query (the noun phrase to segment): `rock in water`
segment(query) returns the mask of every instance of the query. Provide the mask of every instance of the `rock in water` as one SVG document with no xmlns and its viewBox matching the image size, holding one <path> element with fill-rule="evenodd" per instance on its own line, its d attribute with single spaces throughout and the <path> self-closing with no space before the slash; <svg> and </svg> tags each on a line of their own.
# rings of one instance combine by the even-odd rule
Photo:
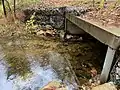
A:
<svg viewBox="0 0 120 90">
<path fill-rule="evenodd" d="M 51 81 L 53 82 L 48 83 L 46 86 L 39 90 L 67 90 L 67 87 L 63 85 L 64 86 L 60 85 L 62 84 L 56 81 Z"/>
<path fill-rule="evenodd" d="M 69 61 L 60 54 L 56 52 L 50 51 L 49 51 L 47 55 L 46 55 L 49 61 L 49 63 L 56 72 L 58 74 L 58 78 L 62 80 L 63 83 L 68 83 L 68 85 L 69 85 L 71 89 L 69 90 L 72 90 L 77 89 L 78 90 L 78 84 L 77 86 L 78 81 L 77 83 L 77 79 L 75 75 L 75 74 L 72 69 Z"/>
<path fill-rule="evenodd" d="M 107 83 L 91 88 L 93 89 L 91 90 L 117 90 L 115 85 L 111 82 Z"/>
</svg>

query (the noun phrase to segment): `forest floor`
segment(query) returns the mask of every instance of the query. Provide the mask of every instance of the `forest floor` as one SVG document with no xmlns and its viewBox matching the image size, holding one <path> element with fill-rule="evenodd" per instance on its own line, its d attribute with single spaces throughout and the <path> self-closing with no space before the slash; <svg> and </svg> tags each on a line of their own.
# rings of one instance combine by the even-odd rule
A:
<svg viewBox="0 0 120 90">
<path fill-rule="evenodd" d="M 84 15 L 85 18 L 94 22 L 98 22 L 102 25 L 108 27 L 115 27 L 119 28 L 120 26 L 120 5 L 117 5 L 116 2 L 106 2 L 104 6 L 105 7 L 101 9 L 95 8 L 93 8 L 90 12 L 86 13 L 85 17 Z"/>
</svg>

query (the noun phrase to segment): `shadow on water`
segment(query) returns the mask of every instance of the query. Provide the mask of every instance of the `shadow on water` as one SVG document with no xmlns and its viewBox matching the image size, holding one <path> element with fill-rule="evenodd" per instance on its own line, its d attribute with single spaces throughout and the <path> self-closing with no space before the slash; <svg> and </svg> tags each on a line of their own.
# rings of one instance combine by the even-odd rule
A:
<svg viewBox="0 0 120 90">
<path fill-rule="evenodd" d="M 50 82 L 52 81 L 56 81 L 61 83 L 63 80 L 63 83 L 66 85 L 66 89 L 64 90 L 74 90 L 77 88 L 77 84 L 74 75 L 72 75 L 71 70 L 69 66 L 63 57 L 58 53 L 52 51 L 47 53 L 42 56 L 33 54 L 26 53 L 26 51 L 19 45 L 10 44 L 14 42 L 12 42 L 7 44 L 1 45 L 0 50 L 0 90 L 41 90 L 41 88 L 42 88 Z M 19 44 L 21 44 L 20 42 Z"/>
</svg>

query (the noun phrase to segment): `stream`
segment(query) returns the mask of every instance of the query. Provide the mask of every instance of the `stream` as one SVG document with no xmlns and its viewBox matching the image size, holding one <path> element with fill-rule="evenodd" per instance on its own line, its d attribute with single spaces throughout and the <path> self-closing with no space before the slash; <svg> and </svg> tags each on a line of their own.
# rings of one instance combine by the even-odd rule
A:
<svg viewBox="0 0 120 90">
<path fill-rule="evenodd" d="M 4 45 L 2 42 L 2 45 L 0 47 L 0 90 L 45 90 L 41 88 L 43 88 L 51 82 L 57 82 L 61 84 L 61 85 L 64 84 L 65 86 L 65 90 L 75 90 L 79 87 L 77 87 L 77 83 L 75 78 L 74 73 L 72 73 L 70 66 L 66 59 L 57 52 L 48 50 L 44 54 L 40 54 L 37 52 L 35 51 L 38 51 L 39 50 L 31 47 L 31 50 L 27 49 L 29 47 L 27 43 L 31 43 L 31 40 L 25 40 L 27 41 L 17 39 L 15 40 L 5 40 Z M 32 44 L 34 44 L 33 42 Z M 34 50 L 35 52 L 33 52 Z M 34 43 L 34 40 L 33 41 Z"/>
</svg>

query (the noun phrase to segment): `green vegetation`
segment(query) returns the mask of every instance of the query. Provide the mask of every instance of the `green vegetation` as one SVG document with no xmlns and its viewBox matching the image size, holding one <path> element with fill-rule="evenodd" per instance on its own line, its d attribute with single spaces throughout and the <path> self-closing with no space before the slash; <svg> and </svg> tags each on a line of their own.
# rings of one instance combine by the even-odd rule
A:
<svg viewBox="0 0 120 90">
<path fill-rule="evenodd" d="M 39 26 L 34 24 L 35 22 L 35 18 L 34 20 L 35 16 L 35 11 L 32 16 L 31 15 L 30 20 L 27 20 L 26 25 L 26 30 L 30 33 L 34 32 L 34 30 Z"/>
<path fill-rule="evenodd" d="M 101 0 L 99 7 L 100 9 L 104 8 L 104 6 L 105 0 Z"/>
</svg>

